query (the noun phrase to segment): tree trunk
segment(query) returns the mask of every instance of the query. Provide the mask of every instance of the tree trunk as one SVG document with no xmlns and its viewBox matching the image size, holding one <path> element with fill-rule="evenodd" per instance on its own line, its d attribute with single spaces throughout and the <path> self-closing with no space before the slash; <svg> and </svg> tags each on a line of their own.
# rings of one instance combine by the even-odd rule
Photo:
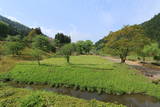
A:
<svg viewBox="0 0 160 107">
<path fill-rule="evenodd" d="M 70 56 L 65 57 L 67 58 L 67 63 L 70 63 Z"/>
<path fill-rule="evenodd" d="M 127 58 L 121 58 L 121 63 L 125 63 L 126 59 Z"/>
<path fill-rule="evenodd" d="M 143 57 L 143 62 L 145 62 L 145 57 Z"/>
<path fill-rule="evenodd" d="M 121 63 L 125 63 L 126 59 L 126 57 L 122 55 L 120 55 Z"/>
<path fill-rule="evenodd" d="M 38 65 L 40 65 L 40 59 L 39 58 L 37 59 Z"/>
</svg>

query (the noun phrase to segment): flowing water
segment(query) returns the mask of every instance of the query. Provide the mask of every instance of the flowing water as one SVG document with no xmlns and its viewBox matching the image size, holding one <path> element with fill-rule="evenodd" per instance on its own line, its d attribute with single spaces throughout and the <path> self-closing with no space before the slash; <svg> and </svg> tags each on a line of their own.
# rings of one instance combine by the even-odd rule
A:
<svg viewBox="0 0 160 107">
<path fill-rule="evenodd" d="M 8 83 L 8 84 L 13 87 L 20 88 L 24 88 L 34 90 L 42 90 L 46 91 L 53 92 L 65 95 L 73 96 L 74 97 L 83 99 L 88 100 L 94 99 L 105 102 L 110 102 L 118 104 L 123 104 L 127 106 L 128 107 L 160 107 L 160 101 L 153 97 L 152 97 L 145 95 L 140 94 L 124 95 L 114 95 L 104 94 L 106 93 L 99 94 L 96 92 L 91 92 L 76 90 L 69 88 L 63 88 L 65 87 L 57 88 L 52 88 L 48 86 L 44 85 L 32 85 L 22 84 L 18 84 L 11 82 Z"/>
</svg>

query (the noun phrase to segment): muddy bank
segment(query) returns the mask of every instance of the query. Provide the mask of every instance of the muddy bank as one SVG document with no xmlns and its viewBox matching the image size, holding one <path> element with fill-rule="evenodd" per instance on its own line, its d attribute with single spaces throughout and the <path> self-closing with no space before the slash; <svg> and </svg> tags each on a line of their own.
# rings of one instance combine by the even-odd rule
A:
<svg viewBox="0 0 160 107">
<path fill-rule="evenodd" d="M 137 61 L 134 61 L 126 60 L 126 64 L 135 69 L 141 71 L 142 74 L 148 77 L 152 80 L 156 80 L 160 79 L 160 67 L 156 67 L 155 65 L 149 64 L 143 64 Z M 104 56 L 106 57 L 102 57 L 104 58 L 111 61 L 118 63 L 120 63 L 120 59 L 108 56 Z"/>
</svg>

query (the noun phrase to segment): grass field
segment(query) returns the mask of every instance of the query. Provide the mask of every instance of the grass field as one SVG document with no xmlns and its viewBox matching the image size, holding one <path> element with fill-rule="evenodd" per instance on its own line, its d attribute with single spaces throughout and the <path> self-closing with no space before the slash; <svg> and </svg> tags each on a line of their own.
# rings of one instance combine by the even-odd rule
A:
<svg viewBox="0 0 160 107">
<path fill-rule="evenodd" d="M 1 59 L 0 62 L 0 74 L 2 72 L 6 72 L 10 70 L 15 66 L 16 62 L 16 61 L 10 58 L 5 57 Z"/>
<path fill-rule="evenodd" d="M 111 94 L 123 94 L 128 93 L 126 94 L 137 93 L 144 93 L 151 96 L 154 96 L 160 99 L 160 86 L 154 84 L 149 80 L 145 77 L 138 73 L 139 72 L 130 68 L 126 65 L 121 64 L 117 64 L 106 60 L 98 56 L 75 56 L 71 57 L 71 64 L 67 64 L 64 58 L 52 58 L 41 61 L 42 65 L 38 66 L 36 62 L 25 62 L 17 64 L 10 72 L 4 73 L 1 74 L 0 78 L 4 80 L 9 79 L 16 82 L 21 82 L 29 84 L 47 84 L 51 86 L 57 87 L 62 86 L 68 87 L 72 87 L 76 89 L 91 91 L 96 91 L 100 93 L 103 92 Z"/>
<path fill-rule="evenodd" d="M 57 107 L 125 107 L 122 105 L 118 105 L 109 103 L 105 103 L 94 100 L 90 100 L 90 101 L 79 99 L 67 96 L 61 95 L 55 93 L 40 91 L 33 91 L 24 89 L 12 88 L 8 86 L 6 86 L 2 83 L 0 83 L 0 107 L 54 107 L 52 106 Z"/>
</svg>

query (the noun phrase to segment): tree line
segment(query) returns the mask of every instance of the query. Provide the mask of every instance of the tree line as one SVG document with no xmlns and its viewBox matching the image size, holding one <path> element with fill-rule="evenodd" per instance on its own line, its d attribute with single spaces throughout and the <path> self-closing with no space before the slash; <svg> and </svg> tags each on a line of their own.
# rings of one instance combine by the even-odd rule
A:
<svg viewBox="0 0 160 107">
<path fill-rule="evenodd" d="M 1 56 L 6 55 L 19 56 L 23 56 L 26 50 L 29 56 L 31 56 L 38 61 L 38 64 L 40 64 L 40 61 L 45 54 L 53 54 L 60 55 L 65 57 L 68 63 L 70 62 L 70 56 L 73 55 L 91 54 L 91 50 L 93 49 L 93 42 L 89 40 L 83 41 L 72 42 L 71 39 L 71 37 L 62 33 L 58 33 L 56 34 L 54 39 L 52 38 L 50 38 L 42 33 L 40 28 L 34 28 L 36 29 L 32 29 L 27 36 L 24 37 L 20 35 L 11 36 L 13 35 L 7 35 L 3 41 L 3 46 L 1 43 L 0 54 Z M 2 32 L 0 32 L 0 34 L 5 34 Z M 4 31 L 3 28 L 2 31 Z"/>
</svg>

